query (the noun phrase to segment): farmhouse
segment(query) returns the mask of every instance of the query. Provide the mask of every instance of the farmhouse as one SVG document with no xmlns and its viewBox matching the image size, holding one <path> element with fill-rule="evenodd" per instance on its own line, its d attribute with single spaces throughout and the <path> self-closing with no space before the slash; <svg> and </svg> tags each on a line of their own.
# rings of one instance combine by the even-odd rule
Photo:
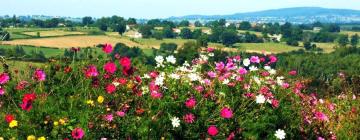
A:
<svg viewBox="0 0 360 140">
<path fill-rule="evenodd" d="M 282 34 L 272 34 L 274 35 L 268 34 L 268 36 L 271 40 L 280 42 L 282 37 Z"/>
</svg>

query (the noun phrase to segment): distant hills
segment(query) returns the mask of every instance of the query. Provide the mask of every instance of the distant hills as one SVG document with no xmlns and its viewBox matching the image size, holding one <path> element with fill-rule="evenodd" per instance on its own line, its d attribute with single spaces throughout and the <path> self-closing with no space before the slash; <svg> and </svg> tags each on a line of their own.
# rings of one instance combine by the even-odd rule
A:
<svg viewBox="0 0 360 140">
<path fill-rule="evenodd" d="M 281 22 L 304 23 L 311 23 L 316 21 L 334 23 L 360 23 L 360 10 L 342 9 L 333 9 L 317 7 L 295 7 L 293 8 L 287 8 L 267 10 L 255 12 L 239 13 L 228 15 L 190 15 L 179 17 L 171 17 L 167 19 L 172 20 L 184 20 L 182 19 L 191 20 L 200 20 L 204 21 L 211 20 L 223 19 L 232 20 L 244 20 L 254 22 Z"/>
</svg>

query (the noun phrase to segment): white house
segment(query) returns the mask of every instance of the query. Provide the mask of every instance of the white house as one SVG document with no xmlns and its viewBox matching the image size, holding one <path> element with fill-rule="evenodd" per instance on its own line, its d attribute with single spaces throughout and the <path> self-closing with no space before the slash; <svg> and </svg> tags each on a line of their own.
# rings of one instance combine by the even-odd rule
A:
<svg viewBox="0 0 360 140">
<path fill-rule="evenodd" d="M 180 32 L 181 34 L 181 30 L 177 28 L 174 28 L 173 31 L 174 32 L 179 34 Z"/>
<path fill-rule="evenodd" d="M 316 32 L 321 32 L 319 31 L 323 28 L 321 27 L 313 27 L 313 31 Z"/>
<path fill-rule="evenodd" d="M 268 34 L 268 36 L 271 40 L 275 41 L 279 41 L 280 43 L 282 36 L 282 34 L 272 34 L 274 35 Z"/>
</svg>

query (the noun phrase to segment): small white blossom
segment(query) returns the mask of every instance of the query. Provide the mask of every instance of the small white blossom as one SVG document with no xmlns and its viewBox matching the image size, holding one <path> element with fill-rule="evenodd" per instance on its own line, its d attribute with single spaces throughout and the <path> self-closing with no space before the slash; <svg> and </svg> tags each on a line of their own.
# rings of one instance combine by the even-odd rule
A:
<svg viewBox="0 0 360 140">
<path fill-rule="evenodd" d="M 261 104 L 265 103 L 266 99 L 265 98 L 262 94 L 260 94 L 256 96 L 256 103 Z"/>
<path fill-rule="evenodd" d="M 155 60 L 157 63 L 157 67 L 163 67 L 164 57 L 162 56 L 157 56 L 156 55 Z"/>
<path fill-rule="evenodd" d="M 213 57 L 214 55 L 214 53 L 209 53 L 208 56 Z"/>
<path fill-rule="evenodd" d="M 151 77 L 147 74 L 144 74 L 143 78 L 148 79 Z"/>
<path fill-rule="evenodd" d="M 172 64 L 175 64 L 176 63 L 176 59 L 173 55 L 169 55 L 171 56 L 166 57 L 166 61 Z"/>
<path fill-rule="evenodd" d="M 224 79 L 226 80 L 223 80 L 222 84 L 227 85 L 230 81 L 228 79 Z"/>
<path fill-rule="evenodd" d="M 282 76 L 278 77 L 276 77 L 277 84 L 280 86 L 282 86 L 284 82 L 283 81 L 284 77 Z"/>
<path fill-rule="evenodd" d="M 149 88 L 146 86 L 142 86 L 141 88 L 143 92 L 141 93 L 145 94 L 149 92 Z"/>
<path fill-rule="evenodd" d="M 255 82 L 256 83 L 259 85 L 261 84 L 261 80 L 258 78 L 260 77 L 254 76 L 253 79 Z"/>
<path fill-rule="evenodd" d="M 257 71 L 259 69 L 255 66 L 250 66 L 249 69 L 251 71 Z"/>
<path fill-rule="evenodd" d="M 171 75 L 170 73 L 170 78 L 175 79 L 180 79 L 180 75 L 176 74 L 177 73 L 172 73 Z"/>
<path fill-rule="evenodd" d="M 247 67 L 248 66 L 250 65 L 250 60 L 247 58 L 243 60 L 243 65 Z"/>
<path fill-rule="evenodd" d="M 195 73 L 191 73 L 187 75 L 191 82 L 192 81 L 197 81 L 201 79 L 200 76 Z"/>
<path fill-rule="evenodd" d="M 165 78 L 163 74 L 160 74 L 155 80 L 155 85 L 162 86 L 164 82 Z"/>
<path fill-rule="evenodd" d="M 270 70 L 272 68 L 269 66 L 264 66 L 265 71 L 266 70 Z"/>
<path fill-rule="evenodd" d="M 275 75 L 276 74 L 276 70 L 275 69 L 271 69 L 269 70 L 268 70 L 271 75 Z"/>
<path fill-rule="evenodd" d="M 115 81 L 115 82 L 112 83 L 113 85 L 117 87 L 118 85 L 119 87 L 120 83 Z"/>
<path fill-rule="evenodd" d="M 173 117 L 171 120 L 171 122 L 173 126 L 174 128 L 175 126 L 175 128 L 180 126 L 180 121 L 178 117 Z"/>
<path fill-rule="evenodd" d="M 276 138 L 281 139 L 279 140 L 285 139 L 286 134 L 284 130 L 280 129 L 278 129 L 275 133 Z"/>
</svg>

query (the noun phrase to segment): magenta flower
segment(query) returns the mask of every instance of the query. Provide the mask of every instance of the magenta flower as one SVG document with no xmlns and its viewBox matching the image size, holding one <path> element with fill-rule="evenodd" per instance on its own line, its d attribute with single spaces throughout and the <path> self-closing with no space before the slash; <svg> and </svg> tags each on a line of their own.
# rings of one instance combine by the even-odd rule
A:
<svg viewBox="0 0 360 140">
<path fill-rule="evenodd" d="M 185 101 L 185 106 L 190 109 L 194 108 L 196 106 L 196 102 L 195 98 L 190 98 Z"/>
<path fill-rule="evenodd" d="M 316 119 L 320 120 L 321 121 L 328 121 L 329 120 L 327 116 L 325 116 L 327 115 L 322 112 L 316 111 L 318 112 L 314 112 L 316 113 L 314 114 Z"/>
<path fill-rule="evenodd" d="M 271 55 L 270 57 L 269 55 L 270 63 L 273 63 L 277 62 L 277 57 L 273 55 Z"/>
<path fill-rule="evenodd" d="M 210 71 L 206 74 L 211 78 L 215 78 L 216 77 L 216 73 L 212 71 Z"/>
<path fill-rule="evenodd" d="M 295 70 L 293 70 L 289 72 L 289 75 L 293 76 L 297 75 L 297 71 Z"/>
<path fill-rule="evenodd" d="M 103 48 L 102 49 L 106 54 L 110 54 L 113 50 L 112 45 L 110 44 L 104 44 Z"/>
<path fill-rule="evenodd" d="M 225 64 L 222 62 L 218 62 L 220 63 L 215 63 L 216 67 L 214 68 L 218 71 L 222 71 L 225 67 Z"/>
<path fill-rule="evenodd" d="M 117 68 L 115 63 L 111 62 L 107 62 L 103 67 L 106 72 L 112 74 L 116 72 Z"/>
<path fill-rule="evenodd" d="M 243 75 L 247 74 L 247 70 L 246 69 L 241 67 L 240 69 L 239 67 L 238 73 L 242 75 Z"/>
<path fill-rule="evenodd" d="M 10 79 L 9 75 L 7 73 L 3 73 L 1 74 L 0 75 L 0 84 L 2 84 L 2 85 L 7 83 Z"/>
<path fill-rule="evenodd" d="M 85 134 L 84 130 L 83 130 L 80 128 L 75 128 L 72 132 L 71 134 L 74 139 L 82 139 L 83 138 Z"/>
<path fill-rule="evenodd" d="M 150 95 L 151 95 L 152 98 L 156 99 L 160 99 L 162 97 L 162 93 L 161 93 L 157 91 L 152 91 Z"/>
<path fill-rule="evenodd" d="M 208 134 L 211 136 L 216 136 L 218 134 L 218 130 L 216 126 L 212 125 L 213 126 L 208 127 Z"/>
<path fill-rule="evenodd" d="M 118 111 L 117 110 L 116 115 L 120 117 L 124 117 L 126 114 L 126 113 L 122 111 Z"/>
<path fill-rule="evenodd" d="M 116 86 L 113 84 L 108 84 L 105 88 L 107 93 L 110 94 L 111 94 L 116 91 Z"/>
<path fill-rule="evenodd" d="M 104 120 L 108 121 L 109 122 L 113 121 L 113 115 L 112 114 L 108 114 L 104 116 Z"/>
<path fill-rule="evenodd" d="M 85 71 L 85 76 L 88 78 L 99 76 L 97 75 L 99 74 L 96 67 L 97 66 L 91 65 L 90 66 L 89 65 Z"/>
<path fill-rule="evenodd" d="M 273 108 L 278 108 L 279 106 L 279 101 L 275 99 L 272 99 L 271 103 Z"/>
<path fill-rule="evenodd" d="M 252 63 L 260 63 L 260 58 L 257 56 L 251 56 L 250 61 Z"/>
<path fill-rule="evenodd" d="M 44 71 L 39 69 L 38 69 L 34 72 L 33 76 L 33 80 L 34 79 L 37 81 L 45 81 L 46 75 Z"/>
<path fill-rule="evenodd" d="M 5 89 L 1 87 L 0 88 L 0 96 L 5 94 Z"/>
<path fill-rule="evenodd" d="M 188 123 L 192 123 L 195 122 L 195 116 L 191 113 L 187 114 L 183 117 L 184 122 Z"/>
<path fill-rule="evenodd" d="M 231 109 L 227 107 L 225 107 L 220 111 L 220 115 L 222 118 L 229 119 L 233 117 L 233 113 Z"/>
</svg>

